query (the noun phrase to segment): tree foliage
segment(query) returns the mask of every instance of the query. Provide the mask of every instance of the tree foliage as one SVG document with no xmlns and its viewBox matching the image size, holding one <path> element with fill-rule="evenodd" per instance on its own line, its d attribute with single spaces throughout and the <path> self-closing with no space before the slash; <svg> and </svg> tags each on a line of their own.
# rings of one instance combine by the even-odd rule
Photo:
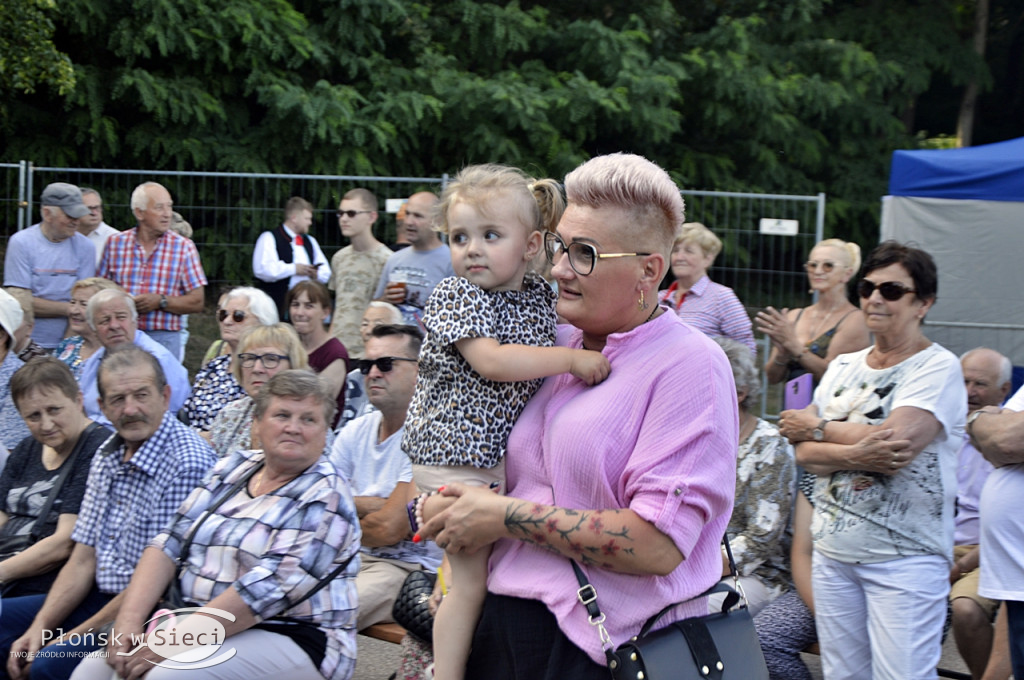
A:
<svg viewBox="0 0 1024 680">
<path fill-rule="evenodd" d="M 558 177 L 593 154 L 622 150 L 645 154 L 671 171 L 682 187 L 829 194 L 829 229 L 868 242 L 876 232 L 878 196 L 884 193 L 891 150 L 914 145 L 915 105 L 938 78 L 961 85 L 976 77 L 985 87 L 992 82 L 988 67 L 970 48 L 971 0 L 831 0 L 649 0 L 579 0 L 569 3 L 469 0 L 264 0 L 64 0 L 54 44 L 73 59 L 77 83 L 65 99 L 47 91 L 20 96 L 11 103 L 2 122 L 7 160 L 30 159 L 38 163 L 185 169 L 434 176 L 476 161 L 515 163 L 536 174 Z"/>
<path fill-rule="evenodd" d="M 52 41 L 54 26 L 51 16 L 56 9 L 55 0 L 19 0 L 0 4 L 0 96 L 6 98 L 19 93 L 32 93 L 41 85 L 48 85 L 62 95 L 71 89 L 75 82 L 70 59 L 55 48 Z"/>
</svg>

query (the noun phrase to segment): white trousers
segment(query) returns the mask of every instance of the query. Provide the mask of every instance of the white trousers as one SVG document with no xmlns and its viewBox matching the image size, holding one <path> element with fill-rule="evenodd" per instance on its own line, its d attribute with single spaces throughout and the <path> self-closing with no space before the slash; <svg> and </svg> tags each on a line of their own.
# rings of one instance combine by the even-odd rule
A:
<svg viewBox="0 0 1024 680">
<path fill-rule="evenodd" d="M 156 665 L 143 677 L 147 680 L 255 680 L 259 679 L 278 680 L 324 680 L 322 676 L 309 657 L 296 643 L 286 636 L 258 629 L 248 629 L 226 639 L 221 649 L 225 651 L 233 647 L 237 652 L 231 659 L 210 667 L 198 669 L 167 668 Z M 106 649 L 89 655 L 80 663 L 71 676 L 72 680 L 112 680 L 113 668 L 107 664 Z"/>
<path fill-rule="evenodd" d="M 914 556 L 886 562 L 867 564 L 849 564 L 830 559 L 815 551 L 813 557 L 812 578 L 817 628 L 825 680 L 935 680 L 941 655 L 941 641 L 949 589 L 947 559 L 937 556 Z"/>
</svg>

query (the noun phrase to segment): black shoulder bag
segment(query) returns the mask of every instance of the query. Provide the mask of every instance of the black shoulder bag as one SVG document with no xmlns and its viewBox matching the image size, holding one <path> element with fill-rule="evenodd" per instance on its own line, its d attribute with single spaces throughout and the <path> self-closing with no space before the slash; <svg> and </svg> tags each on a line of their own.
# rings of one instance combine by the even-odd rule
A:
<svg viewBox="0 0 1024 680">
<path fill-rule="evenodd" d="M 750 613 L 740 591 L 720 582 L 690 600 L 669 605 L 647 620 L 639 632 L 627 642 L 614 649 L 603 624 L 605 617 L 597 603 L 597 593 L 577 563 L 571 560 L 580 587 L 576 595 L 588 612 L 590 624 L 598 628 L 612 680 L 768 680 L 769 676 Z M 728 593 L 720 611 L 671 623 L 653 632 L 650 631 L 664 615 L 676 606 L 702 598 L 717 592 Z M 732 575 L 738 586 L 738 573 L 727 537 L 724 541 Z M 742 598 L 744 603 L 735 607 Z"/>
</svg>

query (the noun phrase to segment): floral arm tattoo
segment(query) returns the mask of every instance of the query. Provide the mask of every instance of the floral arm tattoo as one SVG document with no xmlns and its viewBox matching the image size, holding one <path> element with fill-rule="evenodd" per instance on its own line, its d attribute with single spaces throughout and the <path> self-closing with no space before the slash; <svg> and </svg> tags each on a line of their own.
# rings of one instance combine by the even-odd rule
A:
<svg viewBox="0 0 1024 680">
<path fill-rule="evenodd" d="M 584 564 L 598 566 L 606 569 L 621 570 L 607 560 L 627 556 L 636 558 L 634 539 L 624 519 L 622 510 L 576 510 L 523 502 L 513 502 L 508 505 L 504 522 L 509 534 L 521 540 L 573 558 Z"/>
</svg>

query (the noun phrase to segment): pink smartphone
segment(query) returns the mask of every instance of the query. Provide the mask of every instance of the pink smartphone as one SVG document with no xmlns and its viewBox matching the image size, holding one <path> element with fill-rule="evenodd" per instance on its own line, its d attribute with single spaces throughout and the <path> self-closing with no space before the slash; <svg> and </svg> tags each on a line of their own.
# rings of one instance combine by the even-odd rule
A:
<svg viewBox="0 0 1024 680">
<path fill-rule="evenodd" d="M 806 373 L 785 383 L 783 405 L 785 410 L 796 409 L 802 409 L 808 406 L 812 402 L 814 389 L 813 382 L 813 374 Z"/>
</svg>

